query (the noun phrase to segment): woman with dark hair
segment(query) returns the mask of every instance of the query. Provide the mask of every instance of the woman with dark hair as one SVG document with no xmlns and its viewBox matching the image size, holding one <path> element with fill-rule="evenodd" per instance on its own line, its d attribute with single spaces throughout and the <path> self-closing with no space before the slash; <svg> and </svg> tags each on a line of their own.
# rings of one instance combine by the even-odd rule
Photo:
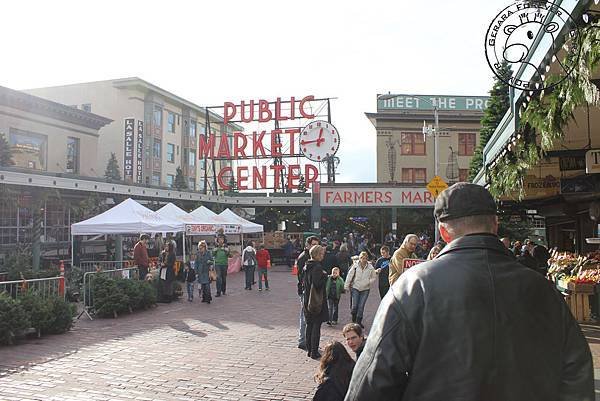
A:
<svg viewBox="0 0 600 401">
<path fill-rule="evenodd" d="M 162 260 L 159 279 L 161 300 L 161 302 L 166 302 L 168 303 L 172 301 L 173 295 L 174 266 L 176 260 L 174 242 L 170 240 L 166 245 L 165 250 L 161 256 L 161 261 Z"/>
<path fill-rule="evenodd" d="M 319 384 L 312 401 L 343 401 L 347 392 L 355 363 L 342 344 L 338 341 L 334 341 L 325 347 L 318 371 L 314 378 Z"/>
<path fill-rule="evenodd" d="M 327 274 L 323 269 L 322 262 L 325 252 L 325 248 L 319 245 L 313 245 L 309 251 L 310 259 L 305 263 L 304 282 L 304 296 L 303 303 L 306 322 L 306 345 L 308 352 L 308 356 L 314 359 L 320 359 L 321 355 L 318 350 L 320 339 L 321 326 L 323 322 L 328 320 L 329 316 L 327 304 L 326 289 Z"/>
</svg>

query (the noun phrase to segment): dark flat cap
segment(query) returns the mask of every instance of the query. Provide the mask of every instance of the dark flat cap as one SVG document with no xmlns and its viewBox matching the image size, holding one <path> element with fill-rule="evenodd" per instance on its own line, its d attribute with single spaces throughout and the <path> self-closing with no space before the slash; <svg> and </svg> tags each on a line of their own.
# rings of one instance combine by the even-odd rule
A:
<svg viewBox="0 0 600 401">
<path fill-rule="evenodd" d="M 497 212 L 496 204 L 490 193 L 482 186 L 469 183 L 461 182 L 453 185 L 440 193 L 435 202 L 434 215 L 438 221 L 446 221 L 463 217 L 479 215 L 495 215 Z"/>
</svg>

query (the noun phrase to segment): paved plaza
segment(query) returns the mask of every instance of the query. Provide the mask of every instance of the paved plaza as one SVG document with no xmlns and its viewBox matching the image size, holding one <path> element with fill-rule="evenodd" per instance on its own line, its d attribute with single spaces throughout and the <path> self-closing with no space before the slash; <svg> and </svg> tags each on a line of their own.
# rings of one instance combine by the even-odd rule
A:
<svg viewBox="0 0 600 401">
<path fill-rule="evenodd" d="M 271 292 L 243 291 L 243 273 L 228 276 L 228 296 L 214 299 L 211 305 L 202 304 L 196 296 L 193 304 L 183 300 L 169 304 L 160 304 L 157 308 L 113 319 L 79 320 L 70 333 L 22 342 L 19 346 L 0 348 L 0 400 L 302 400 L 311 399 L 315 388 L 313 377 L 318 363 L 297 348 L 297 322 L 298 306 L 295 279 L 285 268 L 276 268 L 270 275 Z M 349 321 L 349 299 L 345 294 L 341 302 L 340 324 L 336 328 L 323 325 L 322 345 L 332 339 L 341 340 L 341 323 Z M 600 328 L 585 325 L 584 329 L 591 346 L 596 367 L 600 367 Z M 373 288 L 366 309 L 366 323 L 369 328 L 379 300 L 377 290 Z"/>
</svg>

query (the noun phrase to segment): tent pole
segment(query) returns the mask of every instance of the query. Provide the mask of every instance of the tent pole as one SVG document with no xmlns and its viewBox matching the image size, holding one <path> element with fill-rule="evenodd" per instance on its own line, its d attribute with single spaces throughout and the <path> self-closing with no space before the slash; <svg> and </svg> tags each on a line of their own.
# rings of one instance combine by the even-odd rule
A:
<svg viewBox="0 0 600 401">
<path fill-rule="evenodd" d="M 74 266 L 74 236 L 71 231 L 71 268 L 75 267 Z"/>
<path fill-rule="evenodd" d="M 185 267 L 186 259 L 186 234 L 184 230 L 183 235 L 183 242 L 182 240 L 183 246 L 183 263 Z"/>
</svg>

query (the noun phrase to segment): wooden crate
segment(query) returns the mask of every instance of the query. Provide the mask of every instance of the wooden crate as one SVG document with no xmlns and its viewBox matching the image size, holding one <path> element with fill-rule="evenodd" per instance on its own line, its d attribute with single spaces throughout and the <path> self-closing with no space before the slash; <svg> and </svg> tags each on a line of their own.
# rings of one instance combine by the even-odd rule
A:
<svg viewBox="0 0 600 401">
<path fill-rule="evenodd" d="M 569 280 L 568 285 L 568 289 L 573 292 L 575 293 L 586 294 L 593 294 L 595 291 L 595 284 L 591 283 L 577 283 Z"/>
<path fill-rule="evenodd" d="M 591 319 L 591 311 L 588 293 L 573 293 L 565 297 L 566 302 L 569 307 L 571 312 L 577 321 L 581 323 L 585 322 L 589 322 Z"/>
</svg>

